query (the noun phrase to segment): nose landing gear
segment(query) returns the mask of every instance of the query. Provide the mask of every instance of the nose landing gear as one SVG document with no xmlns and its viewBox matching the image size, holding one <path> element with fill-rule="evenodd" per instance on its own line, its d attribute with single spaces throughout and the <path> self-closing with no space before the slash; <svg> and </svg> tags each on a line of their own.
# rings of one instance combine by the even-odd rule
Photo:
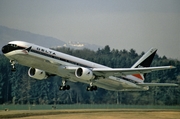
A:
<svg viewBox="0 0 180 119">
<path fill-rule="evenodd" d="M 17 70 L 16 69 L 15 67 L 16 61 L 12 60 L 11 60 L 10 61 L 12 67 L 11 71 L 13 72 Z"/>
</svg>

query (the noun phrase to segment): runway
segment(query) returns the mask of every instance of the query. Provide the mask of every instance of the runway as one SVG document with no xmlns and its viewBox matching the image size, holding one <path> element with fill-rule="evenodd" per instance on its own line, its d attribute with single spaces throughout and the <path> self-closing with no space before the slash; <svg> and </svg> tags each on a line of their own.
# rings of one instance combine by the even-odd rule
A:
<svg viewBox="0 0 180 119">
<path fill-rule="evenodd" d="M 180 110 L 160 110 L 156 109 L 150 110 L 152 109 L 84 109 L 86 110 L 79 109 L 75 109 L 73 110 L 26 110 L 0 111 L 0 118 L 9 118 L 20 119 L 18 118 L 25 119 L 60 119 L 58 118 L 65 119 L 87 119 L 91 118 L 96 119 L 128 119 L 126 118 L 135 119 L 140 119 L 138 118 L 149 119 L 155 118 L 162 119 L 180 119 Z"/>
</svg>

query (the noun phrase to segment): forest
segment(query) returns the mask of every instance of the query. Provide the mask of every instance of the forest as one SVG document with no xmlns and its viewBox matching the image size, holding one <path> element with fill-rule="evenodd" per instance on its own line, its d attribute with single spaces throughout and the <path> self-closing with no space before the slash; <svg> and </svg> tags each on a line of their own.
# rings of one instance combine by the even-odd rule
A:
<svg viewBox="0 0 180 119">
<path fill-rule="evenodd" d="M 86 86 L 89 84 L 84 84 L 79 82 L 75 83 L 70 81 L 66 83 L 71 86 L 70 90 L 63 91 L 59 91 L 59 87 L 61 84 L 61 77 L 55 76 L 50 77 L 44 80 L 38 80 L 31 78 L 27 74 L 29 67 L 22 66 L 17 64 L 16 67 L 16 72 L 11 72 L 11 66 L 8 59 L 2 54 L 0 54 L 0 104 L 113 104 L 136 105 L 180 105 L 180 86 L 176 87 L 150 87 L 150 90 L 146 91 L 132 92 L 124 92 L 110 91 L 99 88 L 97 91 L 86 91 Z M 134 49 L 126 50 L 125 49 L 121 50 L 112 49 L 112 51 L 108 45 L 103 48 L 96 51 L 88 50 L 90 49 L 76 50 L 72 49 L 63 47 L 53 49 L 55 50 L 69 54 L 104 65 L 114 68 L 127 68 L 132 66 L 144 53 L 138 54 Z M 153 61 L 151 66 L 161 66 L 172 65 L 176 67 L 175 69 L 159 71 L 154 72 L 147 74 L 145 82 L 152 82 L 163 83 L 167 82 L 180 84 L 180 61 L 176 59 L 169 59 L 165 56 L 161 57 L 156 54 Z"/>
</svg>

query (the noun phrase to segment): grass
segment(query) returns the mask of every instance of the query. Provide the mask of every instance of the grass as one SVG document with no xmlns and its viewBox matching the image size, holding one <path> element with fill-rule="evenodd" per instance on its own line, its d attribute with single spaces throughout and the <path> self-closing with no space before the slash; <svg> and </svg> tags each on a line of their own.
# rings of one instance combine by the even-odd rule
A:
<svg viewBox="0 0 180 119">
<path fill-rule="evenodd" d="M 81 119 L 88 118 L 92 118 L 97 119 L 95 118 L 102 119 L 110 119 L 112 118 L 117 119 L 115 118 L 122 119 L 126 118 L 137 119 L 141 118 L 146 119 L 150 119 L 154 118 L 163 119 L 180 119 L 179 114 L 180 116 L 180 111 L 178 110 L 158 110 L 160 109 L 153 110 L 135 109 L 88 109 L 84 110 L 80 109 L 75 109 L 77 110 L 22 110 L 10 111 L 6 111 L 0 112 L 0 118 L 26 118 L 31 117 L 31 119 L 42 118 L 51 119 L 62 118 L 60 119 L 66 118 Z"/>
<path fill-rule="evenodd" d="M 164 106 L 154 105 L 156 106 L 150 105 L 125 105 L 109 104 L 63 104 L 61 105 L 0 105 L 0 110 L 6 110 L 4 109 L 15 110 L 47 110 L 56 109 L 60 110 L 69 109 L 173 109 L 180 110 L 180 106 Z"/>
<path fill-rule="evenodd" d="M 68 118 L 73 117 L 71 118 L 77 119 L 75 118 L 80 119 L 80 117 L 84 118 L 88 116 L 88 118 L 94 118 L 98 117 L 98 119 L 101 119 L 102 117 L 107 118 L 112 118 L 121 117 L 134 119 L 136 117 L 149 119 L 149 117 L 161 119 L 161 117 L 165 117 L 163 119 L 166 117 L 169 117 L 166 119 L 171 119 L 171 117 L 173 117 L 172 119 L 180 119 L 180 116 L 176 116 L 180 114 L 180 106 L 167 106 L 139 105 L 126 105 L 106 104 L 78 104 L 71 104 L 73 105 L 67 104 L 63 104 L 61 105 L 0 105 L 0 118 L 23 118 L 31 116 L 38 118 L 42 116 L 46 116 L 47 118 L 48 119 L 52 119 L 50 118 L 54 117 L 53 119 L 61 117 L 61 119 L 63 115 Z M 5 109 L 9 109 L 6 112 Z M 170 115 L 165 115 L 168 114 Z"/>
</svg>

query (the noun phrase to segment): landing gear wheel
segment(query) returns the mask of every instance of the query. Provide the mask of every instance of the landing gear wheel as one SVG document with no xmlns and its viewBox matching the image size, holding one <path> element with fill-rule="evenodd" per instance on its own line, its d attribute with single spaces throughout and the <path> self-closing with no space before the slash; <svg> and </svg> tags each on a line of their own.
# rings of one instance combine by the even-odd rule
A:
<svg viewBox="0 0 180 119">
<path fill-rule="evenodd" d="M 68 85 L 66 85 L 66 81 L 64 80 L 62 80 L 62 86 L 59 87 L 59 90 L 69 90 L 70 88 L 70 86 Z"/>
<path fill-rule="evenodd" d="M 14 72 L 16 71 L 16 68 L 12 68 L 11 71 Z"/>
<path fill-rule="evenodd" d="M 93 90 L 97 90 L 97 86 L 92 86 Z"/>
<path fill-rule="evenodd" d="M 97 86 L 87 86 L 86 90 L 89 91 L 97 90 Z"/>
<path fill-rule="evenodd" d="M 68 90 L 70 89 L 70 86 L 68 85 L 65 86 L 67 91 Z"/>
<path fill-rule="evenodd" d="M 90 81 L 90 84 L 91 85 L 87 86 L 86 90 L 89 91 L 97 90 L 97 86 L 94 86 L 92 81 L 91 83 Z"/>
<path fill-rule="evenodd" d="M 87 86 L 86 90 L 88 91 L 92 91 L 92 88 L 89 86 Z"/>
<path fill-rule="evenodd" d="M 65 87 L 64 86 L 60 86 L 59 89 L 60 90 L 65 90 Z"/>
<path fill-rule="evenodd" d="M 60 85 L 59 90 L 69 90 L 70 88 L 70 86 L 68 85 L 64 85 L 66 86 L 61 86 Z"/>
</svg>

